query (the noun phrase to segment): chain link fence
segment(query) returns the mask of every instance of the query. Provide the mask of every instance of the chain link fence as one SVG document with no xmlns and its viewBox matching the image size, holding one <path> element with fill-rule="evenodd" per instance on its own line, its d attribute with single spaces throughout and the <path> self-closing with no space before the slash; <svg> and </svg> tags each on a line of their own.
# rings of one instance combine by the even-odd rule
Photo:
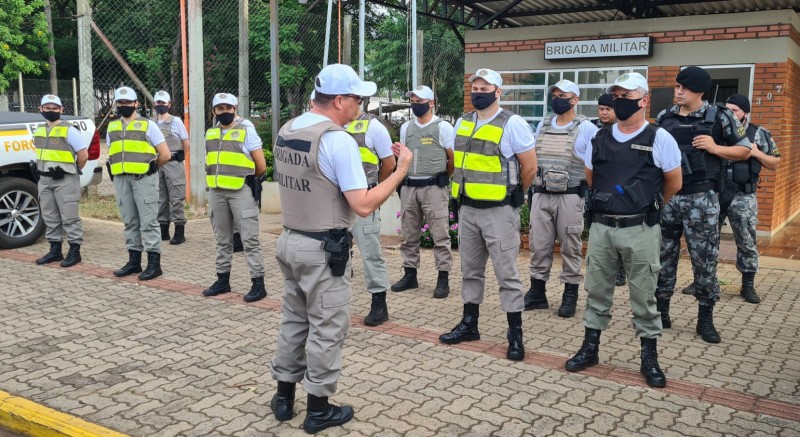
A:
<svg viewBox="0 0 800 437">
<path fill-rule="evenodd" d="M 136 89 L 145 115 L 152 104 L 143 97 L 163 88 L 172 95 L 172 113 L 183 114 L 183 86 L 179 3 L 171 0 L 92 0 L 94 29 L 92 33 L 93 75 L 98 122 L 113 110 L 113 89 L 125 84 Z M 280 2 L 279 12 L 280 60 L 280 118 L 282 123 L 305 110 L 315 74 L 322 68 L 325 45 L 326 1 L 303 5 L 295 1 Z M 375 8 L 368 4 L 365 32 L 365 77 L 379 84 L 379 95 L 373 98 L 369 110 L 380 113 L 396 126 L 410 117 L 404 93 L 411 88 L 411 53 L 408 15 L 401 11 Z M 203 0 L 204 93 L 208 103 L 218 91 L 240 95 L 239 83 L 241 0 Z M 420 84 L 431 86 L 437 94 L 439 114 L 453 121 L 462 112 L 463 100 L 464 51 L 450 27 L 421 16 L 417 27 L 422 30 Z M 271 96 L 269 13 L 269 0 L 249 0 L 247 16 L 249 20 L 249 53 L 246 57 L 250 117 L 264 138 L 270 138 Z M 345 62 L 358 69 L 358 18 L 357 3 L 342 5 L 342 26 L 340 34 L 338 5 L 334 5 L 329 48 L 329 62 Z M 210 120 L 210 111 L 206 115 L 208 124 Z M 139 80 L 133 80 L 129 71 Z"/>
</svg>

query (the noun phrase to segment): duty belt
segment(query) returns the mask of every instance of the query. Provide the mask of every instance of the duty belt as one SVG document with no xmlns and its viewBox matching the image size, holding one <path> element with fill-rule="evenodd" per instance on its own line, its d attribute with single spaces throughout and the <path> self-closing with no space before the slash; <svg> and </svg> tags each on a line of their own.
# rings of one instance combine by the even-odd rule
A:
<svg viewBox="0 0 800 437">
<path fill-rule="evenodd" d="M 37 169 L 37 173 L 39 176 L 54 177 L 57 173 L 58 172 L 48 171 L 38 171 Z"/>
<path fill-rule="evenodd" d="M 437 184 L 437 178 L 433 177 L 422 179 L 413 179 L 406 177 L 403 182 L 403 185 L 408 186 L 414 187 L 431 186 Z"/>
<path fill-rule="evenodd" d="M 284 230 L 285 230 L 305 236 L 319 241 L 323 241 L 323 239 L 332 235 L 332 230 L 326 231 L 303 231 L 290 228 L 284 226 Z"/>
<path fill-rule="evenodd" d="M 738 192 L 745 194 L 751 194 L 756 192 L 757 184 L 755 183 L 749 182 L 751 183 L 739 184 L 738 185 Z"/>
<path fill-rule="evenodd" d="M 476 200 L 466 197 L 462 197 L 459 201 L 460 204 L 480 209 L 486 209 L 490 208 L 503 206 L 507 205 L 511 205 L 511 196 L 507 196 L 506 198 L 501 201 L 490 201 Z"/>
<path fill-rule="evenodd" d="M 536 193 L 548 194 L 557 195 L 578 194 L 580 197 L 584 197 L 586 188 L 583 186 L 573 187 L 569 188 L 565 191 L 557 192 L 547 191 L 544 187 L 540 187 L 534 186 L 533 188 L 533 192 Z"/>
<path fill-rule="evenodd" d="M 618 228 L 626 228 L 643 224 L 646 219 L 646 215 L 644 214 L 628 217 L 615 217 L 599 214 L 594 214 L 592 218 L 593 222 L 602 224 L 609 227 Z"/>
<path fill-rule="evenodd" d="M 716 185 L 714 181 L 707 181 L 699 183 L 683 186 L 681 190 L 676 194 L 683 195 L 694 194 L 712 190 L 714 189 Z"/>
</svg>

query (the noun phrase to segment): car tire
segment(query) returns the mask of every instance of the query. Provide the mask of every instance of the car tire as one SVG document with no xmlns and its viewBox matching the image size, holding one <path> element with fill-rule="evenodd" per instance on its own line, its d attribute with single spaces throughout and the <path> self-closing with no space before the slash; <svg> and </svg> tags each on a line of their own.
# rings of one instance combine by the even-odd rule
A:
<svg viewBox="0 0 800 437">
<path fill-rule="evenodd" d="M 37 184 L 27 179 L 15 177 L 6 177 L 0 180 L 0 249 L 11 249 L 31 245 L 39 239 L 44 232 L 45 227 L 39 204 Z"/>
</svg>

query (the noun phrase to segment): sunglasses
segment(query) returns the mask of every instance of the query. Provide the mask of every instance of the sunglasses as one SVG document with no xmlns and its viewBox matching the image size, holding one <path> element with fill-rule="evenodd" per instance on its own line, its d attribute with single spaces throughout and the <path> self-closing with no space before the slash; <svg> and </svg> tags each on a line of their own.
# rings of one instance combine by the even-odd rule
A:
<svg viewBox="0 0 800 437">
<path fill-rule="evenodd" d="M 361 96 L 354 95 L 350 94 L 346 94 L 343 96 L 349 97 L 353 99 L 359 104 L 360 104 L 363 102 L 364 98 Z"/>
</svg>

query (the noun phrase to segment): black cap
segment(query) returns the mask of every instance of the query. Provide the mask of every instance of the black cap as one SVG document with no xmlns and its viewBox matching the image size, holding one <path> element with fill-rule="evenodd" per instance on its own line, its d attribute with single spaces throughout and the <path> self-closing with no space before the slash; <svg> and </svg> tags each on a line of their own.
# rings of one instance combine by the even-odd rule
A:
<svg viewBox="0 0 800 437">
<path fill-rule="evenodd" d="M 711 87 L 711 77 L 704 69 L 694 66 L 690 66 L 681 71 L 676 78 L 676 82 L 682 85 L 692 91 L 699 93 L 706 93 Z"/>
<path fill-rule="evenodd" d="M 598 101 L 598 105 L 603 106 L 612 107 L 613 109 L 613 96 L 610 94 L 606 93 L 599 95 Z"/>
<path fill-rule="evenodd" d="M 742 111 L 749 114 L 751 111 L 751 104 L 749 100 L 746 96 L 739 94 L 734 94 L 728 98 L 726 103 L 730 103 L 735 105 L 739 107 Z"/>
</svg>

